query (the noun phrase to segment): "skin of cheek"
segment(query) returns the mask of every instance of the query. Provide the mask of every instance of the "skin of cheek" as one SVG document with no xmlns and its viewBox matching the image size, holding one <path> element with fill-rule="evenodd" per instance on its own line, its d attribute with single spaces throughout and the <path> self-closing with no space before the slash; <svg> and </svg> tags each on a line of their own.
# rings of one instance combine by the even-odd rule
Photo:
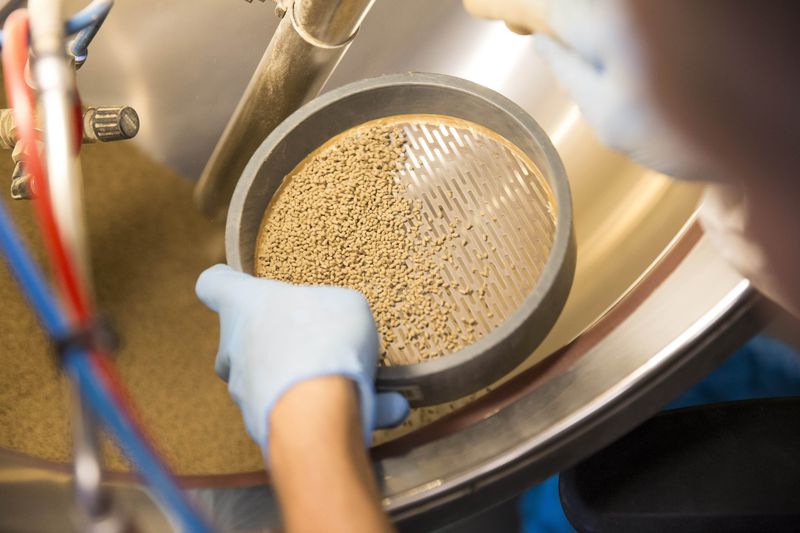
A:
<svg viewBox="0 0 800 533">
<path fill-rule="evenodd" d="M 749 240 L 760 244 L 770 275 L 769 286 L 760 286 L 757 272 L 751 274 L 754 284 L 797 317 L 800 318 L 800 285 L 797 280 L 800 263 L 800 240 L 797 235 L 797 231 L 800 227 L 800 210 L 797 205 L 798 191 L 788 191 L 767 181 L 760 187 L 755 187 L 747 193 L 751 203 L 749 224 L 745 229 L 744 236 Z"/>
</svg>

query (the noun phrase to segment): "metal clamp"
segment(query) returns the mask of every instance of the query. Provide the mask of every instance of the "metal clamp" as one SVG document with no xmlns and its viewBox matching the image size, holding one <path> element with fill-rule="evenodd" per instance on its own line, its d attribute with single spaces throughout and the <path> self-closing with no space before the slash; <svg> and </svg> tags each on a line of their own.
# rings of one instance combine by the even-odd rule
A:
<svg viewBox="0 0 800 533">
<path fill-rule="evenodd" d="M 345 47 L 351 43 L 358 33 L 360 26 L 356 27 L 354 31 L 346 38 L 339 43 L 331 44 L 318 39 L 309 33 L 297 20 L 295 7 L 297 3 L 292 3 L 289 12 L 291 22 L 294 29 L 300 37 L 308 43 L 315 47 L 323 49 L 335 49 Z M 280 5 L 279 7 L 275 9 L 280 9 Z"/>
<path fill-rule="evenodd" d="M 119 342 L 118 336 L 108 320 L 104 318 L 99 318 L 91 323 L 79 328 L 60 338 L 56 338 L 52 339 L 56 355 L 60 361 L 68 354 L 73 351 L 78 349 L 91 350 L 99 350 L 103 352 L 111 352 L 117 349 Z"/>
</svg>

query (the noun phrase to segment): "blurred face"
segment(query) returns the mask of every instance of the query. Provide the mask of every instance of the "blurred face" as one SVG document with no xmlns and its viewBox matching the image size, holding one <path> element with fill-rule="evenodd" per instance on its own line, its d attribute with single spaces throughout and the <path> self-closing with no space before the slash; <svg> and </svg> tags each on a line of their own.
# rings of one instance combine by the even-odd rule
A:
<svg viewBox="0 0 800 533">
<path fill-rule="evenodd" d="M 743 0 L 629 0 L 628 4 L 641 30 L 652 92 L 668 118 L 687 140 L 702 148 L 722 175 L 742 187 L 747 199 L 747 221 L 739 236 L 757 245 L 764 257 L 764 272 L 742 272 L 769 295 L 797 314 L 800 309 L 800 199 L 800 71 L 797 67 L 796 57 L 800 44 L 795 23 L 800 15 L 800 3 L 788 1 L 754 2 Z"/>
</svg>

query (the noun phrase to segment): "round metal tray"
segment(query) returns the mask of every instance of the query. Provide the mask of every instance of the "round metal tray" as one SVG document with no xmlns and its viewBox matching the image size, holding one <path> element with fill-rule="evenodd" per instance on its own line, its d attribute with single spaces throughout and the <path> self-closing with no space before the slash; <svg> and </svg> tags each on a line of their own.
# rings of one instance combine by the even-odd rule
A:
<svg viewBox="0 0 800 533">
<path fill-rule="evenodd" d="M 466 396 L 495 382 L 525 360 L 548 334 L 563 308 L 573 280 L 576 256 L 569 186 L 563 164 L 547 135 L 523 109 L 494 91 L 463 79 L 437 74 L 408 73 L 368 79 L 346 85 L 323 95 L 296 111 L 268 136 L 250 160 L 237 186 L 229 209 L 226 230 L 226 251 L 229 264 L 239 270 L 253 274 L 257 237 L 269 202 L 286 176 L 313 151 L 344 131 L 373 120 L 400 115 L 442 115 L 475 123 L 499 135 L 521 150 L 533 163 L 555 198 L 555 232 L 548 258 L 532 289 L 502 323 L 472 344 L 456 352 L 418 363 L 378 368 L 377 381 L 378 389 L 402 391 L 416 406 L 438 404 Z"/>
</svg>

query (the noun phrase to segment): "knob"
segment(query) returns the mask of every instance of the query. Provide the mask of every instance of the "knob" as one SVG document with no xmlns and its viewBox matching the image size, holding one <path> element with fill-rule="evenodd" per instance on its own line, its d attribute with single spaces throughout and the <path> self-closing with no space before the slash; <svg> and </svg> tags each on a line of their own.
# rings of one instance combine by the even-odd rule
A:
<svg viewBox="0 0 800 533">
<path fill-rule="evenodd" d="M 135 136 L 139 129 L 139 117 L 135 110 L 128 106 L 107 106 L 105 107 L 89 107 L 84 114 L 84 142 L 106 142 L 129 139 Z"/>
</svg>

